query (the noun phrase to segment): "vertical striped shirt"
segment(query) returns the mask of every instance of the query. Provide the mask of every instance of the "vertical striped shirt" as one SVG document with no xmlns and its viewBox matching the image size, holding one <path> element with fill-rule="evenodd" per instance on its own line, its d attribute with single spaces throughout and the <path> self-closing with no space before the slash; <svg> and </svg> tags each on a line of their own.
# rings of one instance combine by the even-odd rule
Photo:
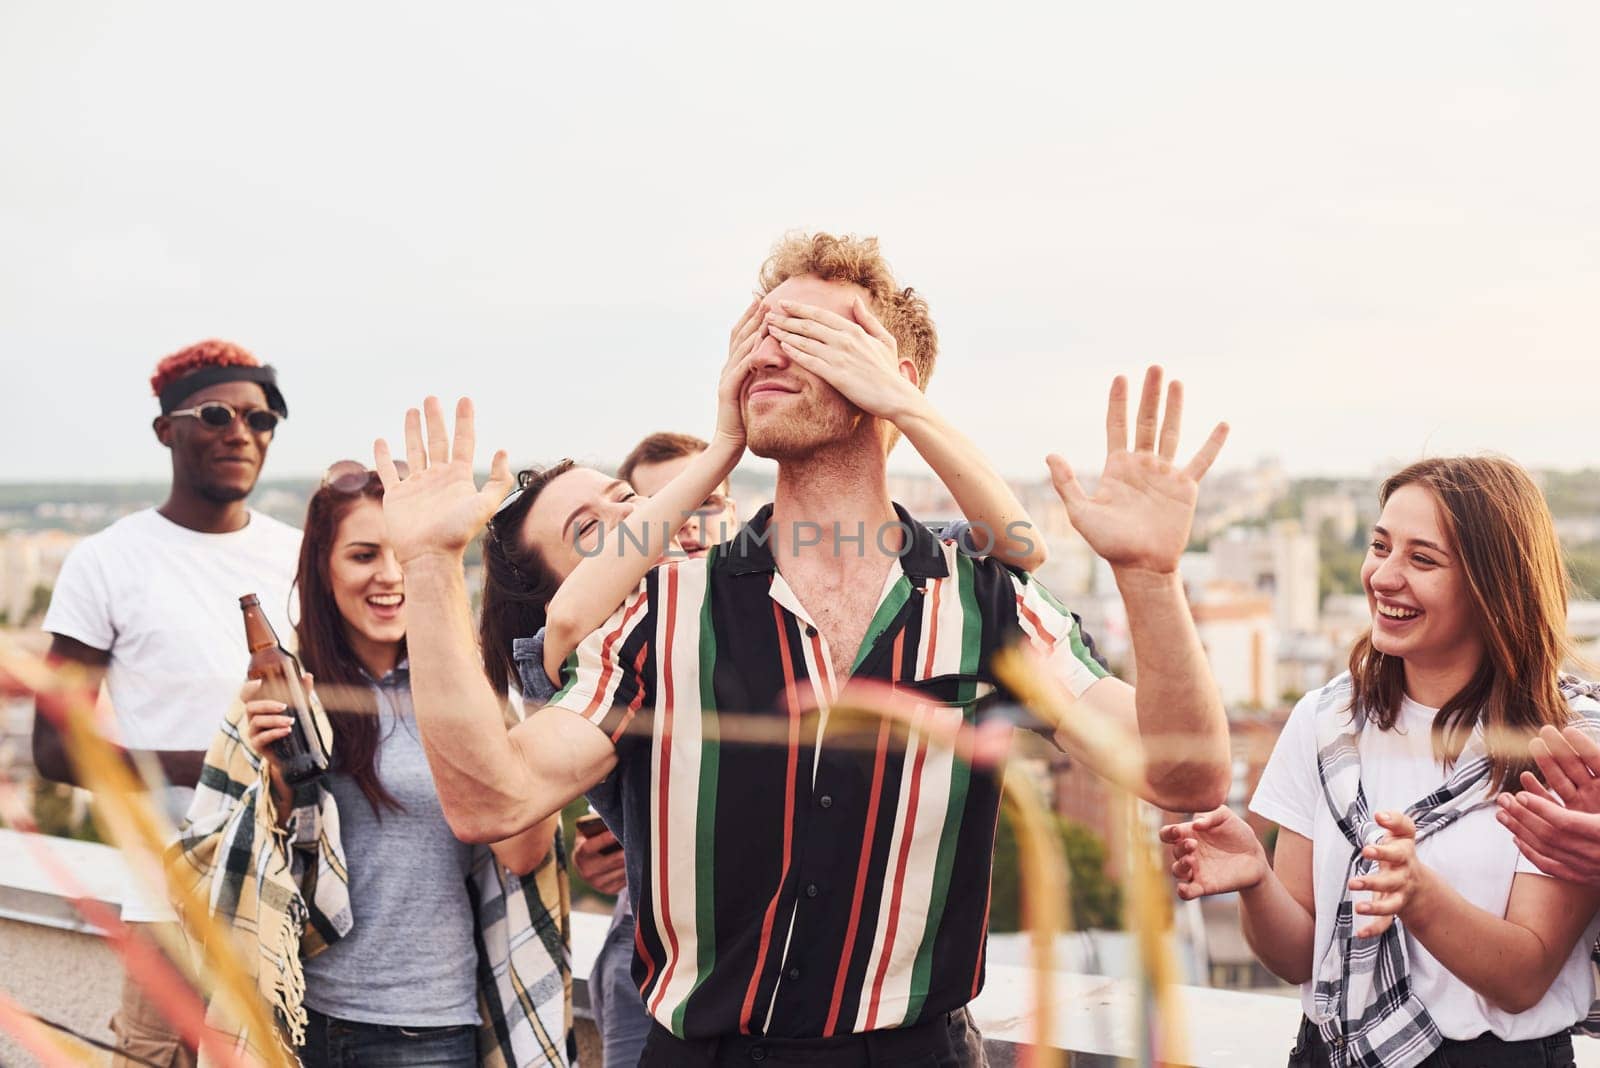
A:
<svg viewBox="0 0 1600 1068">
<path fill-rule="evenodd" d="M 708 557 L 657 567 L 628 601 L 569 657 L 554 705 L 588 718 L 616 744 L 618 765 L 590 796 L 627 845 L 628 881 L 637 916 L 634 971 L 650 1015 L 681 1038 L 742 1034 L 813 1037 L 908 1026 L 964 1005 L 982 988 L 991 863 L 1001 789 L 994 773 L 973 769 L 915 729 L 901 745 L 885 724 L 831 745 L 827 710 L 848 680 L 836 677 L 826 642 L 777 568 L 766 538 L 771 506 Z M 988 664 L 996 649 L 1019 638 L 1042 650 L 1074 695 L 1105 676 L 1072 616 L 1039 585 L 991 560 L 970 558 L 953 541 L 940 541 L 897 506 L 908 544 L 891 569 L 850 674 L 914 693 L 925 716 L 974 719 L 979 700 L 998 689 Z M 742 736 L 731 723 L 736 713 L 770 729 L 761 740 Z M 801 689 L 810 684 L 817 710 L 802 713 Z"/>
</svg>

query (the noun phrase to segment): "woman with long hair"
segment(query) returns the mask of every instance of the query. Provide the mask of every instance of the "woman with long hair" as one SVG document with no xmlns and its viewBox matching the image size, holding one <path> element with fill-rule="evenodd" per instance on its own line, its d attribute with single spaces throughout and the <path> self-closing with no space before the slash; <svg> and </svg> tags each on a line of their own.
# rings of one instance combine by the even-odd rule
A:
<svg viewBox="0 0 1600 1068">
<path fill-rule="evenodd" d="M 211 902 L 237 901 L 247 874 L 228 862 L 232 855 L 262 856 L 283 893 L 257 892 L 249 917 L 235 906 L 227 919 L 262 938 L 261 962 L 290 956 L 287 976 L 262 968 L 261 981 L 304 1065 L 424 1064 L 566 1064 L 565 896 L 553 819 L 489 848 L 462 843 L 446 823 L 413 717 L 406 652 L 404 580 L 386 534 L 380 479 L 361 465 L 347 460 L 332 466 L 309 503 L 297 576 L 299 653 L 326 713 L 324 728 L 331 734 L 332 766 L 316 784 L 289 791 L 272 749 L 294 723 L 281 703 L 258 698 L 254 682 L 209 756 L 212 789 L 198 795 L 184 844 L 186 856 L 209 876 Z M 285 922 L 262 924 L 263 911 Z"/>
<path fill-rule="evenodd" d="M 1361 575 L 1373 624 L 1350 654 L 1349 670 L 1296 704 L 1262 776 L 1250 809 L 1280 828 L 1271 861 L 1252 830 L 1226 806 L 1163 830 L 1182 899 L 1237 890 L 1247 942 L 1270 971 L 1302 988 L 1304 1019 L 1290 1065 L 1571 1065 L 1574 1059 L 1568 1029 L 1586 1016 L 1595 992 L 1588 957 L 1599 929 L 1600 889 L 1551 878 L 1519 853 L 1511 833 L 1496 820 L 1495 796 L 1533 766 L 1529 746 L 1542 728 L 1592 723 L 1600 709 L 1588 686 L 1565 674 L 1567 578 L 1550 514 L 1536 485 L 1514 462 L 1488 456 L 1420 460 L 1384 481 L 1380 513 Z"/>
</svg>

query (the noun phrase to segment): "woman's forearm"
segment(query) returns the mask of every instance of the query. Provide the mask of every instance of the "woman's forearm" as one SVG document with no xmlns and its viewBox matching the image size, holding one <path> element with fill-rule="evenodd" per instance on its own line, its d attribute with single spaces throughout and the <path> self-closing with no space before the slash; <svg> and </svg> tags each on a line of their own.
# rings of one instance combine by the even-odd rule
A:
<svg viewBox="0 0 1600 1068">
<path fill-rule="evenodd" d="M 556 828 L 560 818 L 558 814 L 546 818 L 520 834 L 491 844 L 491 848 L 500 864 L 521 876 L 526 875 L 542 864 L 552 848 Z"/>
<path fill-rule="evenodd" d="M 1029 572 L 1038 569 L 1047 559 L 1047 549 L 1029 514 L 1003 479 L 996 473 L 974 443 L 940 416 L 925 400 L 912 410 L 893 421 L 945 486 L 975 532 L 976 546 L 1002 562 Z"/>
<path fill-rule="evenodd" d="M 1261 880 L 1253 887 L 1240 891 L 1241 924 L 1247 943 L 1264 966 L 1284 981 L 1297 984 L 1305 982 L 1310 978 L 1314 957 L 1315 917 L 1293 897 L 1275 872 L 1269 869 Z"/>
<path fill-rule="evenodd" d="M 1422 865 L 1419 887 L 1399 915 L 1408 932 L 1448 970 L 1479 995 L 1508 1013 L 1526 1012 L 1541 1000 L 1559 973 L 1582 930 L 1594 912 L 1594 892 L 1535 875 L 1517 876 L 1505 917 L 1497 916 L 1471 903 L 1432 870 Z"/>
<path fill-rule="evenodd" d="M 720 439 L 698 455 L 660 491 L 637 507 L 608 537 L 616 547 L 583 559 L 562 584 L 548 606 L 544 656 L 546 671 L 554 681 L 561 665 L 582 640 L 612 614 L 667 549 L 671 537 L 733 471 L 743 450 Z"/>
</svg>

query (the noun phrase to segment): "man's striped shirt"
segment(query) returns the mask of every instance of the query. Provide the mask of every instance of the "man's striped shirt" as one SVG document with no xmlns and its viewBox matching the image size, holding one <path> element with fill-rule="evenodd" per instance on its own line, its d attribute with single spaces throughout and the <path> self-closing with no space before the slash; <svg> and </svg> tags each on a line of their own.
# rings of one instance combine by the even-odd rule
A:
<svg viewBox="0 0 1600 1068">
<path fill-rule="evenodd" d="M 586 717 L 614 740 L 619 765 L 589 796 L 626 846 L 628 881 L 637 916 L 634 973 L 651 1016 L 682 1038 L 744 1033 L 815 1037 L 910 1025 L 965 1005 L 982 988 L 992 852 L 1001 791 L 995 774 L 973 768 L 914 728 L 902 746 L 886 724 L 829 733 L 829 709 L 847 680 L 836 678 L 824 639 L 780 573 L 765 539 L 770 507 L 707 557 L 657 567 L 624 606 L 569 657 L 554 705 Z M 991 560 L 971 558 L 900 512 L 909 543 L 891 569 L 850 676 L 891 684 L 921 700 L 923 716 L 974 719 L 978 700 L 996 688 L 988 663 L 995 650 L 1020 637 L 1045 654 L 1074 695 L 1104 676 L 1071 615 L 1037 584 Z"/>
</svg>

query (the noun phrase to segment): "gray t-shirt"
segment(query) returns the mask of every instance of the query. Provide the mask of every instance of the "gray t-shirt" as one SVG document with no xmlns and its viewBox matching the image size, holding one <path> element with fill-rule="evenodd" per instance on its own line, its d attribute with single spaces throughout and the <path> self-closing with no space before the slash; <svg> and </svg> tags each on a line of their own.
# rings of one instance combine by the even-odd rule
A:
<svg viewBox="0 0 1600 1068">
<path fill-rule="evenodd" d="M 306 1005 L 328 1016 L 363 1023 L 424 1027 L 478 1025 L 475 922 L 468 884 L 472 847 L 456 839 L 446 822 L 418 735 L 406 667 L 402 665 L 376 685 L 380 742 L 376 764 L 381 781 L 404 808 L 399 812 L 383 809 L 380 819 L 351 776 L 331 771 L 323 781 L 336 799 L 348 869 L 354 929 L 321 953 L 305 961 Z"/>
</svg>

